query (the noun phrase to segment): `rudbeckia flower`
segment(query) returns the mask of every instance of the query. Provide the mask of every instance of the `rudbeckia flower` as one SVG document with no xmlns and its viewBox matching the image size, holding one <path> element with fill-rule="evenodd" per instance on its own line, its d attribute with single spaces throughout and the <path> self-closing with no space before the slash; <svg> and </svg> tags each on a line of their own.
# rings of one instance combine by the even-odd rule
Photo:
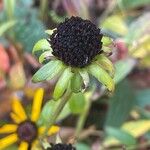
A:
<svg viewBox="0 0 150 150">
<path fill-rule="evenodd" d="M 78 92 L 83 89 L 83 85 L 87 88 L 89 81 L 89 75 L 92 75 L 110 91 L 114 91 L 114 82 L 112 78 L 114 73 L 113 65 L 106 55 L 106 52 L 104 52 L 104 47 L 107 42 L 104 41 L 103 35 L 98 27 L 88 20 L 84 20 L 79 17 L 72 17 L 67 19 L 62 23 L 60 23 L 56 29 L 52 30 L 48 30 L 46 31 L 50 36 L 49 40 L 43 39 L 36 43 L 33 49 L 33 54 L 38 55 L 40 63 L 47 62 L 44 66 L 37 71 L 33 77 L 33 82 L 40 82 L 46 80 L 50 80 L 57 76 L 59 76 L 58 82 L 56 84 L 53 95 L 53 99 L 58 99 L 62 96 L 69 85 L 71 85 L 71 90 L 74 92 Z"/>
<path fill-rule="evenodd" d="M 20 101 L 17 97 L 14 98 L 12 102 L 12 111 L 10 115 L 14 123 L 10 124 L 2 125 L 4 126 L 0 127 L 0 134 L 9 134 L 9 135 L 5 137 L 0 139 L 0 149 L 3 149 L 17 142 L 18 144 L 19 142 L 19 146 L 18 150 L 27 150 L 34 149 L 34 148 L 38 141 L 38 137 L 45 132 L 45 127 L 43 126 L 38 126 L 37 122 L 39 118 L 40 115 L 43 98 L 44 90 L 41 88 L 35 92 L 33 103 L 32 106 L 31 116 L 29 118 L 27 115 Z M 57 126 L 53 126 L 49 129 L 48 134 L 49 135 L 51 135 L 56 133 L 59 131 L 59 127 Z"/>
</svg>

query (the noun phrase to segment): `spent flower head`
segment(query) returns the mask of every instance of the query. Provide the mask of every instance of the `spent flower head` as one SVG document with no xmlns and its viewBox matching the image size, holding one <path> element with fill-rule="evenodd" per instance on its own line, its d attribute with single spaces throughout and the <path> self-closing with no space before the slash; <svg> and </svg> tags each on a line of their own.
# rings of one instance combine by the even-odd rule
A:
<svg viewBox="0 0 150 150">
<path fill-rule="evenodd" d="M 43 134 L 45 130 L 45 126 L 39 126 L 37 123 L 38 120 L 40 115 L 43 98 L 44 90 L 40 88 L 40 89 L 37 90 L 34 96 L 33 104 L 32 106 L 32 110 L 30 118 L 27 115 L 19 99 L 20 98 L 15 97 L 13 98 L 12 107 L 12 111 L 10 115 L 14 123 L 12 123 L 6 124 L 1 127 L 0 128 L 0 134 L 10 134 L 5 137 L 0 139 L 0 149 L 4 149 L 9 146 L 17 142 L 18 144 L 19 142 L 19 146 L 18 150 L 27 150 L 34 149 L 34 148 L 38 142 L 38 137 L 42 134 Z M 59 127 L 57 126 L 53 126 L 49 129 L 48 134 L 49 135 L 55 134 L 59 131 Z"/>
<path fill-rule="evenodd" d="M 48 30 L 46 31 L 50 36 L 49 40 L 43 39 L 36 43 L 33 49 L 33 52 L 36 56 L 38 53 L 40 63 L 46 62 L 46 64 L 36 72 L 32 79 L 34 83 L 35 82 L 39 82 L 52 79 L 59 76 L 58 82 L 56 84 L 53 95 L 53 99 L 59 99 L 64 93 L 66 89 L 70 86 L 73 92 L 78 92 L 82 90 L 84 85 L 85 89 L 87 87 L 90 80 L 88 75 L 92 75 L 110 91 L 114 91 L 114 82 L 112 78 L 114 73 L 113 65 L 107 57 L 105 50 L 107 50 L 108 41 L 106 37 L 103 36 L 100 29 L 96 27 L 93 23 L 88 20 L 84 20 L 79 17 L 72 17 L 67 19 L 62 23 L 60 23 L 56 29 L 52 30 Z"/>
<path fill-rule="evenodd" d="M 59 143 L 54 145 L 53 146 L 52 144 L 50 148 L 47 148 L 47 150 L 75 150 L 77 149 L 70 144 L 67 144 Z"/>
</svg>

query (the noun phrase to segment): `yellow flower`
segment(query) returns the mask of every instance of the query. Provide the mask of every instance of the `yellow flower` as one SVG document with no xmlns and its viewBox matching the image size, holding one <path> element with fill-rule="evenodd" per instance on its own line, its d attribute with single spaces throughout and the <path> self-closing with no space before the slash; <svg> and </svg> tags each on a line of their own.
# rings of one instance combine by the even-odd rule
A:
<svg viewBox="0 0 150 150">
<path fill-rule="evenodd" d="M 20 143 L 19 146 L 18 150 L 25 150 L 32 149 L 35 145 L 37 142 L 38 137 L 45 131 L 45 127 L 44 126 L 40 126 L 40 128 L 37 123 L 38 120 L 40 115 L 43 98 L 44 90 L 41 88 L 39 88 L 35 93 L 33 102 L 32 107 L 32 109 L 30 118 L 28 118 L 22 105 L 20 101 L 17 97 L 13 98 L 12 107 L 12 111 L 10 115 L 12 119 L 15 122 L 12 124 L 7 124 L 1 127 L 0 128 L 0 134 L 9 134 L 9 135 L 1 139 L 0 140 L 0 149 L 3 149 L 7 147 L 16 142 Z M 59 131 L 59 127 L 57 126 L 53 126 L 49 129 L 48 134 L 49 135 L 51 135 L 56 133 Z"/>
</svg>

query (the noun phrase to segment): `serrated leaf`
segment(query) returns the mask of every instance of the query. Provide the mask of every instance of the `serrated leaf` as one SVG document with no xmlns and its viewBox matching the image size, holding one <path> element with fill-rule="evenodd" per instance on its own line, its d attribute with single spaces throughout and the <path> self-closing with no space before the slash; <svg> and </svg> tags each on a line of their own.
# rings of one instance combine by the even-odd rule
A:
<svg viewBox="0 0 150 150">
<path fill-rule="evenodd" d="M 112 78 L 111 78 L 107 72 L 98 65 L 97 64 L 93 64 L 89 66 L 88 69 L 89 73 L 95 77 L 98 81 L 104 85 L 105 85 L 108 90 L 113 92 L 114 90 L 114 82 Z"/>
<path fill-rule="evenodd" d="M 63 94 L 67 88 L 70 80 L 73 74 L 74 73 L 72 73 L 70 68 L 66 68 L 62 74 L 57 82 L 54 90 L 53 97 L 55 100 L 59 99 Z"/>
<path fill-rule="evenodd" d="M 69 106 L 72 113 L 76 114 L 80 114 L 82 112 L 86 102 L 85 99 L 84 95 L 82 95 L 84 94 L 80 92 L 78 93 L 73 93 L 70 99 L 69 100 Z"/>
<path fill-rule="evenodd" d="M 55 60 L 53 60 L 51 61 L 46 64 L 36 72 L 32 78 L 32 81 L 35 82 L 40 82 L 46 80 L 51 80 L 53 78 L 60 72 L 64 69 L 64 66 L 61 61 Z"/>
<path fill-rule="evenodd" d="M 113 77 L 114 75 L 114 71 L 115 73 L 114 68 L 114 67 L 112 63 L 108 58 L 103 55 L 100 55 L 96 58 L 98 59 L 98 63 L 103 69 L 107 70 L 109 74 Z"/>
<path fill-rule="evenodd" d="M 117 62 L 114 64 L 115 68 L 115 73 L 114 80 L 116 84 L 118 83 L 126 77 L 132 70 L 135 66 L 136 64 L 136 60 L 130 58 L 126 58 L 128 59 L 121 60 Z"/>
<path fill-rule="evenodd" d="M 35 44 L 33 48 L 32 53 L 35 54 L 40 51 L 41 51 L 41 53 L 45 52 L 46 51 L 52 51 L 52 50 L 49 43 L 46 39 L 42 39 L 40 40 Z"/>
<path fill-rule="evenodd" d="M 81 88 L 83 81 L 81 75 L 77 72 L 76 74 L 75 72 L 71 80 L 71 87 L 72 91 L 76 93 L 80 91 L 81 89 Z"/>
<path fill-rule="evenodd" d="M 134 137 L 130 134 L 124 130 L 116 128 L 109 126 L 111 127 L 107 127 L 106 130 L 106 131 L 109 136 L 113 136 L 114 137 L 118 140 L 123 144 L 127 145 L 127 146 L 131 145 L 135 145 L 136 143 L 136 141 Z"/>
</svg>

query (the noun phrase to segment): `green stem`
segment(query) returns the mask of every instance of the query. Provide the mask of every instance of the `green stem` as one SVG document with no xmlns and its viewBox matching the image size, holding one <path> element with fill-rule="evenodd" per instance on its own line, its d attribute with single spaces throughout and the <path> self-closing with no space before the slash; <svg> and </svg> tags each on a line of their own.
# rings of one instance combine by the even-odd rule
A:
<svg viewBox="0 0 150 150">
<path fill-rule="evenodd" d="M 80 115 L 78 119 L 77 126 L 76 125 L 75 137 L 77 141 L 78 139 L 80 134 L 83 128 L 88 115 L 90 107 L 91 107 L 91 100 L 89 96 L 86 98 L 86 103 L 85 107 L 83 111 Z"/>
<path fill-rule="evenodd" d="M 50 127 L 52 127 L 53 124 L 55 124 L 56 120 L 60 114 L 63 109 L 65 105 L 68 101 L 72 93 L 69 89 L 67 92 L 66 90 L 66 92 L 60 101 L 60 102 L 56 109 L 54 113 L 47 124 L 46 129 L 44 135 L 45 136 L 46 136 Z"/>
<path fill-rule="evenodd" d="M 40 0 L 40 16 L 42 20 L 46 20 L 45 19 L 47 15 L 48 4 L 48 0 Z"/>
<path fill-rule="evenodd" d="M 9 20 L 13 20 L 14 18 L 15 2 L 16 4 L 15 0 L 4 0 L 4 5 L 7 16 L 8 21 Z"/>
</svg>

